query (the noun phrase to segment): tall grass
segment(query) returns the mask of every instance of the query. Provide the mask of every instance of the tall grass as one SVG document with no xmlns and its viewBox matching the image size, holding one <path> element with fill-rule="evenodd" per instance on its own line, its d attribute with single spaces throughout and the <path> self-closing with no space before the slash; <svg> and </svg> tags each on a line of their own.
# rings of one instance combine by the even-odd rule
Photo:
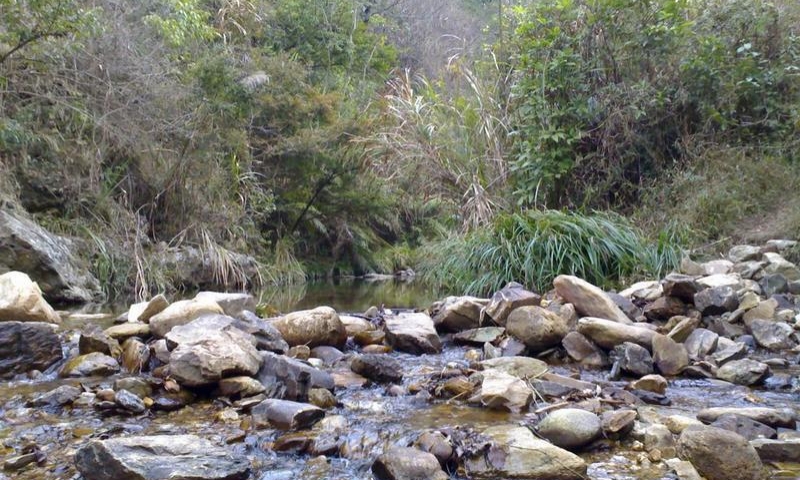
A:
<svg viewBox="0 0 800 480">
<path fill-rule="evenodd" d="M 424 280 L 440 288 L 477 295 L 487 295 L 510 281 L 516 281 L 542 292 L 549 289 L 554 278 L 560 274 L 572 274 L 598 285 L 610 286 L 621 280 L 641 275 L 659 275 L 675 267 L 681 257 L 680 236 L 673 232 L 666 232 L 656 241 L 648 241 L 639 230 L 624 218 L 612 213 L 600 213 L 582 214 L 550 210 L 533 210 L 522 213 L 498 216 L 491 226 L 463 235 L 454 235 L 426 247 L 420 267 Z"/>
</svg>

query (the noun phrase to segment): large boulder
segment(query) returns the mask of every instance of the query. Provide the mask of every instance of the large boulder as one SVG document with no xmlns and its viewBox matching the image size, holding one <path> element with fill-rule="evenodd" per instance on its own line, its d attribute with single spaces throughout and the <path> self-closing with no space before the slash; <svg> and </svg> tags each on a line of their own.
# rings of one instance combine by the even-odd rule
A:
<svg viewBox="0 0 800 480">
<path fill-rule="evenodd" d="M 467 477 L 478 480 L 515 479 L 581 480 L 586 478 L 587 466 L 583 459 L 572 453 L 548 442 L 535 437 L 531 430 L 525 427 L 506 425 L 496 425 L 481 432 L 492 441 L 488 450 L 476 451 L 464 460 Z"/>
<path fill-rule="evenodd" d="M 566 321 L 557 314 L 538 306 L 525 306 L 513 310 L 506 320 L 506 329 L 508 333 L 523 342 L 530 350 L 537 352 L 558 345 L 569 331 Z"/>
<path fill-rule="evenodd" d="M 263 361 L 261 369 L 257 373 L 256 377 L 266 388 L 270 396 L 290 400 L 305 400 L 311 388 L 323 388 L 329 390 L 333 390 L 335 386 L 334 378 L 326 372 L 313 367 L 298 360 L 270 352 L 261 352 Z"/>
<path fill-rule="evenodd" d="M 541 296 L 527 290 L 521 285 L 515 282 L 511 282 L 493 295 L 488 304 L 482 311 L 482 315 L 489 318 L 499 325 L 504 325 L 509 314 L 515 309 L 524 306 L 538 306 L 541 302 Z"/>
<path fill-rule="evenodd" d="M 0 321 L 23 321 L 57 323 L 61 322 L 60 317 L 45 300 L 39 287 L 29 276 L 24 273 L 13 271 L 0 275 Z"/>
<path fill-rule="evenodd" d="M 0 322 L 0 378 L 4 378 L 34 370 L 44 371 L 52 365 L 62 359 L 62 352 L 61 343 L 56 332 L 56 326 L 50 323 L 32 322 Z"/>
<path fill-rule="evenodd" d="M 170 353 L 169 364 L 170 375 L 183 386 L 196 387 L 214 384 L 223 378 L 241 375 L 254 375 L 259 371 L 262 359 L 255 347 L 257 342 L 253 336 L 233 327 L 233 319 L 223 316 L 208 315 L 197 319 L 187 324 L 175 327 L 166 336 L 168 345 L 174 348 Z"/>
<path fill-rule="evenodd" d="M 463 297 L 447 297 L 443 301 L 433 305 L 431 309 L 434 323 L 438 329 L 449 332 L 458 332 L 479 327 L 481 311 L 488 302 L 484 299 L 480 299 L 475 297 L 465 296 Z"/>
<path fill-rule="evenodd" d="M 793 336 L 794 330 L 791 326 L 785 323 L 777 321 L 758 319 L 753 319 L 746 323 L 756 342 L 761 346 L 770 350 L 785 350 L 793 348 L 798 345 Z"/>
<path fill-rule="evenodd" d="M 552 412 L 542 419 L 537 428 L 539 435 L 548 440 L 555 445 L 569 450 L 578 449 L 590 443 L 600 436 L 602 429 L 602 423 L 599 417 L 593 413 L 586 410 L 571 408 L 564 408 Z"/>
<path fill-rule="evenodd" d="M 450 477 L 441 469 L 439 462 L 433 454 L 415 448 L 405 447 L 391 447 L 377 458 L 370 469 L 375 479 L 380 480 L 446 480 Z"/>
<path fill-rule="evenodd" d="M 72 254 L 73 245 L 70 240 L 52 234 L 30 220 L 5 210 L 0 210 L 0 273 L 12 271 L 22 271 L 32 276 L 47 297 L 52 301 L 62 303 L 86 303 L 101 298 L 102 294 L 99 282 L 89 271 L 86 265 Z"/>
<path fill-rule="evenodd" d="M 575 276 L 559 275 L 553 282 L 557 294 L 573 305 L 581 315 L 589 317 L 596 317 L 625 324 L 631 324 L 632 322 L 603 290 Z"/>
<path fill-rule="evenodd" d="M 254 283 L 260 278 L 259 263 L 254 257 L 236 252 L 226 250 L 224 262 L 218 261 L 219 255 L 209 255 L 209 250 L 191 246 L 183 245 L 176 247 L 170 247 L 163 243 L 156 245 L 157 253 L 154 258 L 158 263 L 157 268 L 170 273 L 170 278 L 174 287 L 180 290 L 195 291 L 202 289 L 225 289 L 234 286 L 238 288 Z"/>
<path fill-rule="evenodd" d="M 430 354 L 439 353 L 442 347 L 440 339 L 436 331 L 433 320 L 425 313 L 400 313 L 399 315 L 386 317 L 384 327 L 387 341 L 394 349 L 415 354 Z"/>
<path fill-rule="evenodd" d="M 347 340 L 347 332 L 336 311 L 329 307 L 319 307 L 312 310 L 308 310 L 293 312 L 271 321 L 272 325 L 280 332 L 283 338 L 290 346 L 305 345 L 311 348 L 322 345 L 332 346 L 340 349 L 344 347 Z"/>
<path fill-rule="evenodd" d="M 635 325 L 629 325 L 601 318 L 586 317 L 579 320 L 577 331 L 585 336 L 601 347 L 607 349 L 611 349 L 620 344 L 627 342 L 635 343 L 648 349 L 652 349 L 652 343 L 653 337 L 658 334 L 653 330 Z"/>
<path fill-rule="evenodd" d="M 656 366 L 661 373 L 668 376 L 678 375 L 685 368 L 689 365 L 689 355 L 684 345 L 676 342 L 666 335 L 657 334 L 653 337 L 652 342 L 653 360 Z"/>
<path fill-rule="evenodd" d="M 687 428 L 681 433 L 678 444 L 678 450 L 681 458 L 690 461 L 701 475 L 708 480 L 760 480 L 765 478 L 762 463 L 756 451 L 745 438 L 735 432 L 707 426 L 692 426 Z"/>
<path fill-rule="evenodd" d="M 170 479 L 193 480 L 244 480 L 250 477 L 250 463 L 246 457 L 236 454 L 230 449 L 217 446 L 206 439 L 193 435 L 165 435 L 153 436 L 118 437 L 105 440 L 93 440 L 79 449 L 75 455 L 75 465 L 85 480 L 161 480 Z"/>
<path fill-rule="evenodd" d="M 222 309 L 216 302 L 209 300 L 185 300 L 172 303 L 162 311 L 149 319 L 149 323 L 152 334 L 158 337 L 163 337 L 174 327 L 187 324 L 203 315 L 210 314 L 224 314 Z"/>
</svg>

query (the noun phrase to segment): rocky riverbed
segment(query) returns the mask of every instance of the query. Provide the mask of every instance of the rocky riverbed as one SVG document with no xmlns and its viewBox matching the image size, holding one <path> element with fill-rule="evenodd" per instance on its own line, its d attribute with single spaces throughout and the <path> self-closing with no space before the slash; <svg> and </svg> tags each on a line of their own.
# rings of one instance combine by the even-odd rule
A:
<svg viewBox="0 0 800 480">
<path fill-rule="evenodd" d="M 800 477 L 798 349 L 800 269 L 780 255 L 793 242 L 775 241 L 762 246 L 737 246 L 723 259 L 699 264 L 686 259 L 679 272 L 611 294 L 570 275 L 556 278 L 552 292 L 537 293 L 512 283 L 489 298 L 449 297 L 417 311 L 378 310 L 347 314 L 324 306 L 271 318 L 260 318 L 252 295 L 208 292 L 177 302 L 158 296 L 115 316 L 60 315 L 47 304 L 35 283 L 18 271 L 0 276 L 0 433 L 4 463 L 0 478 L 117 479 L 450 479 L 755 479 Z"/>
</svg>

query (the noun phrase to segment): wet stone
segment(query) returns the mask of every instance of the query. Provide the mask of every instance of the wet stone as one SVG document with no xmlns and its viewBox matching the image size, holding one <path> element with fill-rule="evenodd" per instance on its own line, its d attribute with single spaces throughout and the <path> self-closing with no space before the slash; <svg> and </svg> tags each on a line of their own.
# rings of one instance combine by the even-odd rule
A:
<svg viewBox="0 0 800 480">
<path fill-rule="evenodd" d="M 718 378 L 732 383 L 747 386 L 754 385 L 762 381 L 770 372 L 768 365 L 751 359 L 743 359 L 728 362 L 718 369 L 716 374 Z"/>
<path fill-rule="evenodd" d="M 701 427 L 693 426 L 684 430 L 680 437 L 678 446 L 681 457 L 691 462 L 700 474 L 710 480 L 759 480 L 763 478 L 763 465 L 756 451 L 745 438 L 731 431 L 705 426 Z"/>
<path fill-rule="evenodd" d="M 690 334 L 684 343 L 684 345 L 690 358 L 695 360 L 702 359 L 716 350 L 719 335 L 709 330 L 701 328 L 698 328 Z"/>
<path fill-rule="evenodd" d="M 491 343 L 494 342 L 505 333 L 505 328 L 499 327 L 485 327 L 476 329 L 466 330 L 458 333 L 453 336 L 453 341 L 458 344 L 477 345 L 482 345 L 487 342 Z"/>
<path fill-rule="evenodd" d="M 120 356 L 121 348 L 119 342 L 109 336 L 97 327 L 93 328 L 88 328 L 82 332 L 79 341 L 79 354 L 86 354 L 94 352 L 99 352 L 114 357 Z"/>
<path fill-rule="evenodd" d="M 786 409 L 780 409 L 764 407 L 744 407 L 740 408 L 732 407 L 715 407 L 704 409 L 697 413 L 697 418 L 705 423 L 711 423 L 715 421 L 720 417 L 727 414 L 734 414 L 741 415 L 774 428 L 786 428 L 794 430 L 796 425 L 796 417 L 793 411 Z"/>
<path fill-rule="evenodd" d="M 152 396 L 153 390 L 149 382 L 143 378 L 139 377 L 128 377 L 115 380 L 113 389 L 116 391 L 125 390 L 130 392 L 143 399 L 143 398 Z"/>
<path fill-rule="evenodd" d="M 521 285 L 512 281 L 492 296 L 489 303 L 483 310 L 483 314 L 491 319 L 498 325 L 504 326 L 508 315 L 515 309 L 524 306 L 538 306 L 541 302 L 541 296 L 527 290 Z"/>
<path fill-rule="evenodd" d="M 752 440 L 758 438 L 776 438 L 778 434 L 776 430 L 764 424 L 743 416 L 734 414 L 727 414 L 721 416 L 714 421 L 711 426 L 735 432 L 747 439 Z"/>
<path fill-rule="evenodd" d="M 414 480 L 418 479 L 435 480 L 446 480 L 450 477 L 443 472 L 436 457 L 430 453 L 414 448 L 402 447 L 392 447 L 377 458 L 370 469 L 376 480 Z"/>
<path fill-rule="evenodd" d="M 612 358 L 619 363 L 620 368 L 625 372 L 637 376 L 643 376 L 653 373 L 653 361 L 651 356 L 647 349 L 639 345 L 630 342 L 626 342 L 614 348 Z"/>
<path fill-rule="evenodd" d="M 403 378 L 402 367 L 399 361 L 387 355 L 373 354 L 368 354 L 355 357 L 351 362 L 351 368 L 354 372 L 378 383 L 393 382 L 401 382 Z"/>
<path fill-rule="evenodd" d="M 146 409 L 143 401 L 136 395 L 126 390 L 123 389 L 116 392 L 114 401 L 117 406 L 122 409 L 136 414 L 143 413 Z"/>
<path fill-rule="evenodd" d="M 80 388 L 69 385 L 63 385 L 38 396 L 29 402 L 28 405 L 32 407 L 51 406 L 61 406 L 70 404 L 76 400 L 81 395 L 82 391 Z"/>
<path fill-rule="evenodd" d="M 79 356 L 68 361 L 59 372 L 59 376 L 64 377 L 106 376 L 118 372 L 120 368 L 116 360 L 113 358 L 98 352 L 88 354 Z"/>
<path fill-rule="evenodd" d="M 251 412 L 256 425 L 272 425 L 277 428 L 287 430 L 300 430 L 309 428 L 325 416 L 325 411 L 313 405 L 285 400 L 267 399 L 252 408 Z"/>
<path fill-rule="evenodd" d="M 552 411 L 538 423 L 537 430 L 540 435 L 555 445 L 570 450 L 577 450 L 598 438 L 602 430 L 602 424 L 600 418 L 593 413 L 585 410 L 569 408 Z"/>
<path fill-rule="evenodd" d="M 43 371 L 58 361 L 62 359 L 61 343 L 56 332 L 56 326 L 50 323 L 5 321 L 0 323 L 0 378 L 4 378 L 34 370 Z"/>
<path fill-rule="evenodd" d="M 440 353 L 442 348 L 441 341 L 434 327 L 433 320 L 427 315 L 423 313 L 402 313 L 396 316 L 386 317 L 384 326 L 386 335 L 386 340 L 393 349 L 419 355 Z"/>
</svg>

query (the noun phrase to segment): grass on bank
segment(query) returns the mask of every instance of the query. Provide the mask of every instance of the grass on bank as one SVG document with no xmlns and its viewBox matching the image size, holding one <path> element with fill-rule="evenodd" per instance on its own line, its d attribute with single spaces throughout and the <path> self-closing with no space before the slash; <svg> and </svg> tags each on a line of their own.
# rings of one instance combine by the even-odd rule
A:
<svg viewBox="0 0 800 480">
<path fill-rule="evenodd" d="M 549 290 L 555 277 L 560 274 L 572 274 L 598 285 L 611 286 L 618 281 L 640 275 L 657 276 L 677 266 L 682 254 L 681 237 L 677 228 L 666 230 L 654 240 L 649 240 L 625 218 L 612 213 L 598 212 L 587 214 L 549 210 L 532 210 L 523 213 L 499 215 L 491 226 L 462 235 L 453 235 L 425 247 L 420 268 L 424 280 L 439 288 L 476 295 L 488 295 L 510 281 L 516 281 L 539 292 Z"/>
</svg>

